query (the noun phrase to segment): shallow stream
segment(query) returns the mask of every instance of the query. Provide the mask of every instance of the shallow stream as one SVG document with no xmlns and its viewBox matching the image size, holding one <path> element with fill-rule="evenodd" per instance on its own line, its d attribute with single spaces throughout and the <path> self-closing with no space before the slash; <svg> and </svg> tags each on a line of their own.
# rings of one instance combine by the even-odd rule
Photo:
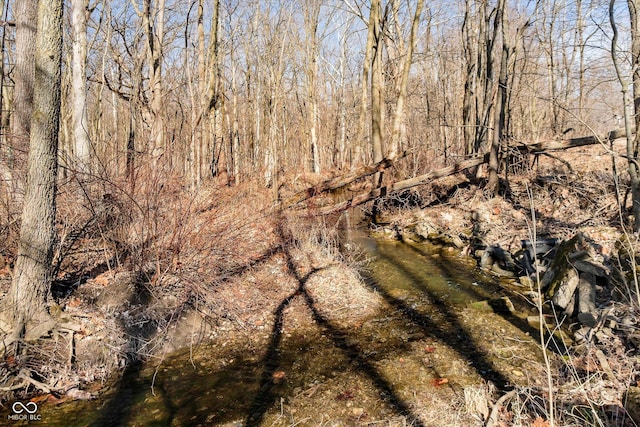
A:
<svg viewBox="0 0 640 427">
<path fill-rule="evenodd" d="M 269 425 L 400 425 L 432 425 L 427 411 L 439 405 L 444 407 L 465 398 L 464 387 L 492 382 L 502 389 L 531 371 L 526 365 L 536 350 L 520 317 L 486 306 L 473 306 L 476 301 L 490 301 L 498 297 L 497 286 L 455 252 L 426 244 L 414 245 L 355 236 L 347 245 L 355 245 L 372 259 L 366 270 L 365 284 L 382 299 L 380 311 L 349 329 L 338 326 L 310 305 L 311 328 L 281 334 L 276 323 L 265 348 L 222 348 L 218 345 L 203 345 L 177 353 L 160 361 L 129 367 L 122 378 L 97 400 L 39 407 L 40 425 L 89 426 L 181 426 L 204 425 L 246 426 Z"/>
</svg>

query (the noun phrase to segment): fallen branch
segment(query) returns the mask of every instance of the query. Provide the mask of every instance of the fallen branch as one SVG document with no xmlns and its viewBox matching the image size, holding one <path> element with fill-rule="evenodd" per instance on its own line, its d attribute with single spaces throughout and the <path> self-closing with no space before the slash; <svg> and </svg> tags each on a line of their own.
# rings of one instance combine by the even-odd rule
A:
<svg viewBox="0 0 640 427">
<path fill-rule="evenodd" d="M 597 136 L 588 136 L 568 139 L 544 141 L 529 144 L 521 143 L 514 148 L 533 154 L 540 154 L 551 151 L 559 151 L 578 147 L 598 144 L 607 141 L 612 141 L 621 138 L 626 137 L 626 133 L 624 129 L 620 129 L 616 130 L 612 130 L 605 135 Z M 636 129 L 631 129 L 634 134 Z"/>
<path fill-rule="evenodd" d="M 488 153 L 483 156 L 471 158 L 429 173 L 383 186 L 358 194 L 350 199 L 331 206 L 323 207 L 317 210 L 320 215 L 325 215 L 342 211 L 392 193 L 428 183 L 439 178 L 445 177 L 471 168 L 479 166 L 488 162 Z M 363 167 L 352 173 L 336 177 L 298 193 L 284 202 L 283 206 L 287 208 L 325 192 L 337 189 L 347 185 L 357 180 L 384 170 L 392 165 L 396 159 L 385 159 L 375 165 Z M 624 129 L 611 131 L 603 136 L 590 136 L 559 140 L 543 141 L 529 144 L 521 143 L 513 147 L 522 152 L 532 154 L 542 154 L 552 156 L 549 152 L 558 151 L 589 145 L 593 145 L 627 136 Z M 398 158 L 406 156 L 406 152 Z"/>
<path fill-rule="evenodd" d="M 395 192 L 403 190 L 427 183 L 436 179 L 442 178 L 488 162 L 488 153 L 482 157 L 478 157 L 458 162 L 453 165 L 409 179 L 397 182 L 362 193 L 346 201 L 334 205 L 321 208 L 318 211 L 319 214 L 324 215 L 343 211 L 351 207 L 357 206 L 371 200 L 391 194 Z"/>
<path fill-rule="evenodd" d="M 492 427 L 497 424 L 500 409 L 508 399 L 510 399 L 517 395 L 517 390 L 512 390 L 500 397 L 493 407 L 490 415 L 488 419 L 485 424 L 485 427 Z"/>
<path fill-rule="evenodd" d="M 289 208 L 308 199 L 312 198 L 322 193 L 338 189 L 350 184 L 358 180 L 382 171 L 392 166 L 398 160 L 409 154 L 405 150 L 400 156 L 392 158 L 386 158 L 376 164 L 364 166 L 350 173 L 332 178 L 312 187 L 310 187 L 303 191 L 297 193 L 282 203 L 284 208 Z"/>
<path fill-rule="evenodd" d="M 48 385 L 45 384 L 32 378 L 30 373 L 29 371 L 25 369 L 21 369 L 18 375 L 18 378 L 20 378 L 25 381 L 31 384 L 45 393 L 51 393 L 51 390 Z"/>
</svg>

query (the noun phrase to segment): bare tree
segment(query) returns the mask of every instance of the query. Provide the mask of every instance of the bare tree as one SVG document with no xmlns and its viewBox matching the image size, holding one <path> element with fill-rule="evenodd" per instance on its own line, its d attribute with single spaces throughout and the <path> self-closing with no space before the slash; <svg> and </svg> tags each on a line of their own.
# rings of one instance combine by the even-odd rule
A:
<svg viewBox="0 0 640 427">
<path fill-rule="evenodd" d="M 149 116 L 148 120 L 151 124 L 150 146 L 150 152 L 155 162 L 164 154 L 165 146 L 165 136 L 163 108 L 163 98 L 164 92 L 162 76 L 164 29 L 165 21 L 165 0 L 143 0 L 141 9 L 137 4 L 135 0 L 130 0 L 142 24 L 142 30 L 145 36 L 146 46 L 145 45 L 147 69 L 149 80 Z"/>
<path fill-rule="evenodd" d="M 499 189 L 499 178 L 498 174 L 500 147 L 505 135 L 507 108 L 508 63 L 509 55 L 509 47 L 506 35 L 504 22 L 505 10 L 505 0 L 499 0 L 495 10 L 494 27 L 494 43 L 499 31 L 501 33 L 502 45 L 498 83 L 498 89 L 496 99 L 496 110 L 494 118 L 494 126 L 491 144 L 489 150 L 488 180 L 487 184 L 487 188 L 490 192 L 495 194 Z"/>
<path fill-rule="evenodd" d="M 380 0 L 372 0 L 369 21 L 369 26 L 372 36 L 371 67 L 371 109 L 372 113 L 371 122 L 371 135 L 373 159 L 375 163 L 382 161 L 383 157 L 383 104 L 384 100 L 383 93 L 382 55 L 383 46 L 384 42 L 383 37 L 381 4 Z M 376 181 L 375 186 L 380 185 L 381 174 L 376 174 Z"/>
<path fill-rule="evenodd" d="M 307 92 L 307 108 L 306 113 L 308 128 L 308 142 L 310 149 L 312 168 L 314 173 L 320 173 L 320 159 L 318 141 L 318 89 L 317 85 L 318 75 L 319 45 L 318 27 L 322 2 L 321 0 L 305 1 L 304 19 L 306 36 L 305 45 L 305 69 Z"/>
</svg>

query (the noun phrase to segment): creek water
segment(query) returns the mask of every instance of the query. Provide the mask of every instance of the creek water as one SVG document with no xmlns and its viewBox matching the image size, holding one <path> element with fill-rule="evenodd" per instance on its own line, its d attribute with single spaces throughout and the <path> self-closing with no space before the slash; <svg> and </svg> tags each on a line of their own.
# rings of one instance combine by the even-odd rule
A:
<svg viewBox="0 0 640 427">
<path fill-rule="evenodd" d="M 266 351 L 239 348 L 222 351 L 219 347 L 206 344 L 171 355 L 163 360 L 129 367 L 122 378 L 98 399 L 39 408 L 40 424 L 68 426 L 180 426 L 203 425 L 247 426 L 252 425 L 359 425 L 356 420 L 390 420 L 397 416 L 421 426 L 420 404 L 438 393 L 445 399 L 458 398 L 464 385 L 491 381 L 502 387 L 509 382 L 508 374 L 486 355 L 479 342 L 492 341 L 505 334 L 505 328 L 496 323 L 500 316 L 477 320 L 477 311 L 469 308 L 473 302 L 496 298 L 497 286 L 455 252 L 427 244 L 410 244 L 374 239 L 357 234 L 344 245 L 354 245 L 371 259 L 364 272 L 365 283 L 382 301 L 380 311 L 353 330 L 336 327 L 316 313 L 315 328 L 281 336 L 277 334 L 269 339 Z M 287 373 L 285 379 L 277 380 L 277 372 Z M 444 382 L 448 383 L 446 389 L 439 388 L 437 381 Z M 493 332 L 476 323 L 481 325 L 492 324 Z"/>
</svg>

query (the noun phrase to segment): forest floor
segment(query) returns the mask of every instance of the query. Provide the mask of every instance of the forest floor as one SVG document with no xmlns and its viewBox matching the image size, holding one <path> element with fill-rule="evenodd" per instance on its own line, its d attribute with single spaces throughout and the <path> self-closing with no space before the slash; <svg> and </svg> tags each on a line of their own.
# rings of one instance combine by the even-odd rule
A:
<svg viewBox="0 0 640 427">
<path fill-rule="evenodd" d="M 499 353 L 506 348 L 532 356 L 525 366 L 520 358 L 501 357 L 509 389 L 498 390 L 480 374 L 469 374 L 463 359 L 454 370 L 449 362 L 448 374 L 470 378 L 459 386 L 448 386 L 435 361 L 454 358 L 420 330 L 401 353 L 369 363 L 353 350 L 366 344 L 349 340 L 348 331 L 355 331 L 375 349 L 373 321 L 390 302 L 367 286 L 357 272 L 366 266 L 359 256 L 343 250 L 335 218 L 318 218 L 298 212 L 277 213 L 277 194 L 256 184 L 208 189 L 187 197 L 179 185 L 168 182 L 161 186 L 149 178 L 150 185 L 127 193 L 125 185 L 93 191 L 90 204 L 81 197 L 81 187 L 71 182 L 61 186 L 59 227 L 61 239 L 56 255 L 56 280 L 50 312 L 71 328 L 52 331 L 51 336 L 27 344 L 24 357 L 6 357 L 0 364 L 2 402 L 29 398 L 53 408 L 69 401 L 99 398 L 114 375 L 139 360 L 161 360 L 173 351 L 212 342 L 222 367 L 231 354 L 246 352 L 257 360 L 265 360 L 274 345 L 301 334 L 317 340 L 331 338 L 347 357 L 344 362 L 365 365 L 360 378 L 343 380 L 334 366 L 311 385 L 297 380 L 294 375 L 266 362 L 260 384 L 277 387 L 283 380 L 295 393 L 295 399 L 258 409 L 260 420 L 247 418 L 246 424 L 301 425 L 549 425 L 547 372 L 551 375 L 559 425 L 634 425 L 627 412 L 627 392 L 638 382 L 637 312 L 629 297 L 633 290 L 613 286 L 602 306 L 612 307 L 609 318 L 627 326 L 623 335 L 614 331 L 575 346 L 562 357 L 555 356 L 546 370 L 537 345 L 516 344 L 530 339 L 502 326 L 492 331 L 483 326 L 500 320 L 462 312 L 460 321 L 479 334 L 487 354 Z M 534 225 L 538 235 L 568 239 L 580 231 L 593 241 L 607 264 L 615 261 L 623 233 L 621 224 L 629 219 L 619 214 L 608 153 L 598 147 L 587 147 L 560 154 L 564 162 L 543 158 L 533 171 L 510 178 L 505 194 L 491 199 L 464 175 L 453 176 L 418 189 L 414 201 L 390 200 L 384 212 L 385 225 L 376 230 L 392 238 L 418 223 L 429 223 L 458 236 L 466 236 L 475 223 L 480 223 L 482 241 L 516 252 L 524 239 L 530 239 Z M 16 232 L 14 224 L 4 224 L 9 236 L 1 254 L 0 290 L 6 292 L 10 282 Z M 287 180 L 292 192 L 317 183 L 319 179 L 298 175 Z M 415 376 L 394 392 L 384 378 L 408 376 Z M 216 424 L 239 425 L 232 415 Z M 453 255 L 469 260 L 471 247 Z M 320 324 L 325 332 L 312 331 Z"/>
</svg>

